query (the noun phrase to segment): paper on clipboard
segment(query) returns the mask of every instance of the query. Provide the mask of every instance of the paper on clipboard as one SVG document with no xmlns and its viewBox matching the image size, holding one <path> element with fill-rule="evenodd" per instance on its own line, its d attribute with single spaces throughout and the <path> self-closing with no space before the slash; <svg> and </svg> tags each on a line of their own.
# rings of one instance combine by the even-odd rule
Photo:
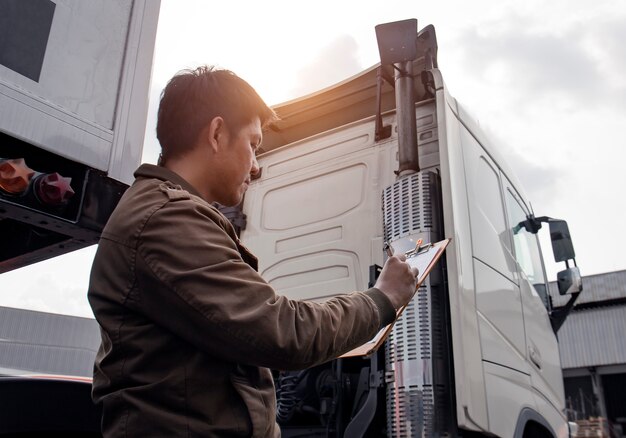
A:
<svg viewBox="0 0 626 438">
<path fill-rule="evenodd" d="M 407 262 L 413 267 L 418 267 L 418 275 L 416 283 L 416 292 L 427 277 L 441 256 L 451 239 L 444 239 L 444 240 L 431 244 L 425 250 L 417 252 L 407 258 Z M 360 346 L 344 354 L 340 357 L 368 356 L 379 348 L 388 336 L 395 323 L 400 317 L 407 306 L 402 306 L 397 312 L 395 321 L 381 329 L 371 340 Z"/>
</svg>

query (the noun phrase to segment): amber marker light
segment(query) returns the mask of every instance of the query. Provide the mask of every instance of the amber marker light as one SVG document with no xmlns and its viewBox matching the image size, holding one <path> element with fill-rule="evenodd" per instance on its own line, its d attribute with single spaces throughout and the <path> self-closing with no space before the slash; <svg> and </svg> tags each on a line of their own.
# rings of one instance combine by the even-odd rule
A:
<svg viewBox="0 0 626 438">
<path fill-rule="evenodd" d="M 20 195 L 27 191 L 31 179 L 35 173 L 34 171 L 27 166 L 23 158 L 17 159 L 9 159 L 0 162 L 0 189 L 3 191 L 12 195 Z"/>
<path fill-rule="evenodd" d="M 37 199 L 43 204 L 51 206 L 57 206 L 65 204 L 75 193 L 71 186 L 71 178 L 62 176 L 55 172 L 38 176 L 34 182 L 34 189 Z"/>
</svg>

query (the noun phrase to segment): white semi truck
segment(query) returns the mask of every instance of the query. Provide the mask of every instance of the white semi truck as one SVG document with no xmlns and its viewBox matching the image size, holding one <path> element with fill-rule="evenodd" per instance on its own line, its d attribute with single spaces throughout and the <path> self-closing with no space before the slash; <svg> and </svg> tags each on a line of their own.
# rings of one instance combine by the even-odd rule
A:
<svg viewBox="0 0 626 438">
<path fill-rule="evenodd" d="M 419 290 L 381 351 L 366 358 L 340 359 L 309 370 L 277 373 L 278 419 L 285 437 L 315 436 L 426 437 L 456 436 L 541 437 L 565 437 L 570 436 L 556 334 L 582 287 L 566 222 L 535 216 L 521 186 L 493 144 L 447 90 L 437 65 L 437 42 L 432 25 L 417 32 L 417 19 L 376 26 L 382 63 L 326 90 L 274 107 L 281 120 L 265 135 L 259 160 L 261 175 L 252 183 L 239 212 L 228 212 L 240 229 L 243 241 L 260 257 L 260 274 L 282 294 L 295 299 L 320 300 L 349 291 L 367 289 L 384 261 L 386 243 L 401 252 L 414 248 L 418 239 L 428 243 L 451 238 L 443 260 Z M 571 294 L 567 307 L 553 309 L 537 233 L 542 223 L 549 223 L 555 260 L 568 265 L 558 276 L 559 292 Z"/>
<path fill-rule="evenodd" d="M 582 287 L 566 223 L 534 215 L 519 183 L 483 133 L 447 91 L 437 66 L 437 43 L 432 25 L 418 32 L 416 19 L 378 26 L 381 64 L 326 90 L 274 107 L 282 119 L 266 134 L 259 160 L 262 172 L 252 184 L 240 208 L 222 208 L 261 261 L 260 273 L 281 293 L 296 299 L 323 300 L 336 294 L 363 289 L 374 282 L 384 258 L 385 243 L 400 251 L 414 247 L 417 239 L 429 242 L 451 238 L 445 257 L 418 292 L 383 348 L 371 356 L 336 360 L 308 370 L 276 373 L 279 423 L 284 437 L 427 437 L 445 436 L 568 437 L 556 333 Z M 0 239 L 0 273 L 95 243 L 106 220 L 129 183 L 141 157 L 159 2 L 152 0 L 4 0 L 0 17 Z M 99 436 L 99 413 L 89 400 L 89 379 L 0 377 L 3 393 L 0 417 L 0 436 L 26 432 L 43 436 Z M 559 277 L 559 289 L 572 297 L 565 308 L 552 309 L 537 233 L 542 222 L 549 222 L 556 260 L 568 264 Z"/>
<path fill-rule="evenodd" d="M 3 0 L 0 4 L 0 242 L 0 273 L 97 243 L 100 232 L 124 191 L 132 181 L 132 172 L 140 163 L 147 115 L 149 90 L 160 0 Z M 59 436 L 99 436 L 99 414 L 90 401 L 90 380 L 77 378 L 25 377 L 0 376 L 0 436 Z M 1 367 L 18 361 L 19 357 L 40 357 L 35 354 L 71 354 L 71 339 L 56 339 L 56 345 L 38 348 L 28 343 L 31 333 L 26 333 L 3 351 L 16 356 L 2 359 Z"/>
</svg>

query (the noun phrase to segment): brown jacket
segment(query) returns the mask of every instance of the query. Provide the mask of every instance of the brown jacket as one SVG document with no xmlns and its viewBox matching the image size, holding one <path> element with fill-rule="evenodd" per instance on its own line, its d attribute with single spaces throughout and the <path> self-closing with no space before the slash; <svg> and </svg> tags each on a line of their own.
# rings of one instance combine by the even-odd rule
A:
<svg viewBox="0 0 626 438">
<path fill-rule="evenodd" d="M 256 272 L 256 259 L 239 241 L 230 223 L 219 211 L 200 198 L 194 188 L 178 175 L 162 167 L 143 165 L 135 172 L 136 181 L 125 194 L 103 232 L 91 274 L 89 301 L 101 328 L 102 342 L 96 358 L 93 385 L 93 400 L 103 405 L 102 429 L 105 437 L 278 437 L 280 432 L 275 420 L 275 393 L 270 369 L 302 369 L 331 359 L 370 339 L 382 325 L 390 322 L 394 314 L 389 299 L 376 289 L 335 298 L 323 304 L 294 301 L 278 295 Z"/>
</svg>

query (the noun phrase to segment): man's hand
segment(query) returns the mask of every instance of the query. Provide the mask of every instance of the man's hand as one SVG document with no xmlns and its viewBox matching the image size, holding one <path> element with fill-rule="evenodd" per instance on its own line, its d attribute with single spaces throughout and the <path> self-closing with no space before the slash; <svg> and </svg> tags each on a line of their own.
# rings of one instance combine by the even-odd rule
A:
<svg viewBox="0 0 626 438">
<path fill-rule="evenodd" d="M 375 287 L 384 293 L 390 300 L 393 306 L 396 310 L 408 303 L 414 295 L 416 286 L 416 278 L 418 274 L 418 269 L 409 265 L 406 261 L 406 256 L 403 254 L 390 256 L 387 260 L 376 282 Z"/>
</svg>

